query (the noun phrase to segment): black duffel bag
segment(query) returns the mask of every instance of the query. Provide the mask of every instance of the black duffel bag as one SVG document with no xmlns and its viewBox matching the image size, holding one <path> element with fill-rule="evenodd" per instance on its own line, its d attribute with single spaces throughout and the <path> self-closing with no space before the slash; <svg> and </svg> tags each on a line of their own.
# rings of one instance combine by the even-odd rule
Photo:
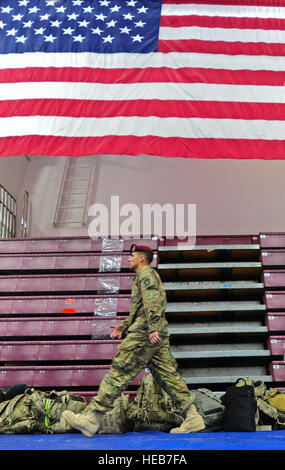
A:
<svg viewBox="0 0 285 470">
<path fill-rule="evenodd" d="M 256 430 L 256 424 L 257 402 L 253 385 L 247 385 L 244 379 L 238 379 L 234 385 L 227 387 L 226 392 L 221 398 L 222 403 L 225 405 L 223 425 L 224 431 L 231 431 L 250 432 Z"/>
</svg>

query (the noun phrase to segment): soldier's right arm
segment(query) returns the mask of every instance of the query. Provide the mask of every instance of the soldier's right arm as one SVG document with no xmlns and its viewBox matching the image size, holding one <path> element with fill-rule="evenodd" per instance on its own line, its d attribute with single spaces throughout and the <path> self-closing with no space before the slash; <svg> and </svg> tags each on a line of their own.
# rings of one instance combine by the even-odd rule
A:
<svg viewBox="0 0 285 470">
<path fill-rule="evenodd" d="M 132 288 L 131 303 L 129 316 L 123 321 L 120 323 L 119 328 L 122 332 L 122 336 L 124 336 L 128 329 L 131 325 L 133 322 L 137 307 L 136 296 L 137 286 L 137 282 L 135 279 Z"/>
<path fill-rule="evenodd" d="M 131 320 L 130 315 L 129 317 L 122 321 L 120 325 L 118 327 L 122 333 L 122 336 L 124 336 L 130 326 L 131 322 Z"/>
</svg>

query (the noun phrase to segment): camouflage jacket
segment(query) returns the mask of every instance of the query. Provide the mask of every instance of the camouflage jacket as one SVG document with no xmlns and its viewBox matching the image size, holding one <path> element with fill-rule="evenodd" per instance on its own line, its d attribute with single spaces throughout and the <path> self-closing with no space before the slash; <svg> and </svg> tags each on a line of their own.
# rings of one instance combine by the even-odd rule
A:
<svg viewBox="0 0 285 470">
<path fill-rule="evenodd" d="M 131 332 L 136 331 L 144 333 L 148 335 L 152 332 L 158 330 L 161 336 L 169 336 L 167 328 L 168 321 L 167 323 L 165 316 L 165 311 L 167 303 L 166 296 L 159 274 L 152 268 L 148 266 L 144 266 L 137 274 L 132 287 L 131 298 L 131 305 L 129 317 L 121 323 L 120 328 L 124 335 L 127 331 Z"/>
</svg>

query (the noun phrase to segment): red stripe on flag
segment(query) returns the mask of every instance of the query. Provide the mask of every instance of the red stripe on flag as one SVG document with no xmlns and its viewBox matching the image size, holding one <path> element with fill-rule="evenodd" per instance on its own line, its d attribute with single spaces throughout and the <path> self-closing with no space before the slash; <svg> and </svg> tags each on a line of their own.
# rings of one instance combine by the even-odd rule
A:
<svg viewBox="0 0 285 470">
<path fill-rule="evenodd" d="M 191 40 L 159 40 L 158 51 L 163 53 L 176 52 L 182 52 L 184 53 L 189 52 L 213 54 L 240 55 L 254 55 L 281 56 L 285 56 L 285 44 L 267 43 L 251 43 L 235 42 L 213 41 Z"/>
<path fill-rule="evenodd" d="M 244 85 L 260 85 L 283 86 L 285 82 L 285 71 L 249 70 L 237 70 L 183 67 L 176 69 L 165 67 L 159 68 L 135 69 L 128 70 L 122 69 L 115 69 L 111 70 L 107 69 L 95 69 L 85 68 L 82 73 L 82 69 L 72 68 L 56 68 L 52 69 L 48 68 L 13 69 L 13 74 L 10 70 L 2 70 L 0 74 L 0 83 L 37 82 L 69 82 L 117 84 L 122 83 L 157 83 L 161 82 L 182 83 L 207 83 Z"/>
<path fill-rule="evenodd" d="M 163 27 L 188 27 L 195 26 L 211 28 L 221 28 L 252 29 L 275 30 L 285 31 L 285 19 L 267 18 L 255 18 L 245 17 L 241 18 L 237 17 L 222 17 L 218 16 L 214 17 L 194 15 L 188 16 L 162 16 L 160 26 Z"/>
<path fill-rule="evenodd" d="M 147 100 L 117 101 L 116 102 L 81 100 L 75 107 L 73 100 L 63 100 L 59 99 L 51 100 L 39 99 L 37 100 L 22 100 L 2 101 L 0 109 L 0 117 L 25 116 L 47 116 L 94 117 L 115 117 L 122 116 L 126 117 L 135 116 L 145 117 L 154 116 L 165 118 L 170 117 L 187 118 L 239 119 L 248 120 L 252 119 L 267 120 L 285 120 L 285 103 L 259 103 L 216 101 L 211 101 Z"/>
<path fill-rule="evenodd" d="M 138 155 L 142 154 L 169 157 L 204 158 L 267 159 L 284 159 L 285 149 L 285 140 L 225 139 L 212 139 L 160 138 L 153 136 L 140 137 L 128 136 L 119 137 L 117 136 L 80 138 L 45 136 L 25 136 L 23 137 L 10 137 L 0 138 L 0 156 L 28 155 L 69 156 L 77 157 L 97 154 Z"/>
</svg>

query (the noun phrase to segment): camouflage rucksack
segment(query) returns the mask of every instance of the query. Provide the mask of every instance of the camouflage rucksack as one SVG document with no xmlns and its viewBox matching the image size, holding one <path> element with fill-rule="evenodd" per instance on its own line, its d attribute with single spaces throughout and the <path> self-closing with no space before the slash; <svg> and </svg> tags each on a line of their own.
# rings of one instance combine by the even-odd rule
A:
<svg viewBox="0 0 285 470">
<path fill-rule="evenodd" d="M 168 432 L 174 427 L 178 427 L 182 424 L 183 419 L 179 412 L 175 407 L 172 400 L 167 393 L 163 390 L 155 383 L 151 374 L 149 373 L 144 376 L 141 382 L 134 401 L 130 403 L 127 414 L 129 421 L 133 422 L 133 431 L 150 430 L 154 430 Z"/>
<path fill-rule="evenodd" d="M 202 417 L 204 421 L 206 427 L 206 431 L 220 431 L 223 427 L 223 419 L 224 415 L 225 407 L 222 403 L 220 398 L 214 393 L 208 389 L 204 388 L 199 388 L 198 390 L 189 390 L 195 397 L 195 406 L 198 412 Z"/>
<path fill-rule="evenodd" d="M 276 420 L 277 422 L 275 427 L 279 429 L 285 429 L 285 394 L 279 390 L 274 388 L 270 388 L 266 395 L 263 398 L 267 405 L 272 407 L 275 411 L 276 415 Z"/>
<path fill-rule="evenodd" d="M 75 432 L 61 417 L 63 411 L 67 409 L 79 414 L 86 407 L 87 403 L 84 397 L 80 395 L 70 395 L 67 391 L 55 392 L 57 391 L 45 392 L 32 389 L 9 400 L 0 403 L 0 434 L 19 434 L 42 433 L 58 433 Z"/>
<path fill-rule="evenodd" d="M 124 394 L 120 394 L 122 395 L 118 398 L 117 398 L 114 404 L 114 408 L 109 412 L 105 413 L 102 423 L 99 429 L 99 434 L 115 434 L 124 433 L 128 432 L 132 430 L 132 423 L 129 422 L 127 416 L 127 412 L 129 405 L 129 396 Z"/>
</svg>

